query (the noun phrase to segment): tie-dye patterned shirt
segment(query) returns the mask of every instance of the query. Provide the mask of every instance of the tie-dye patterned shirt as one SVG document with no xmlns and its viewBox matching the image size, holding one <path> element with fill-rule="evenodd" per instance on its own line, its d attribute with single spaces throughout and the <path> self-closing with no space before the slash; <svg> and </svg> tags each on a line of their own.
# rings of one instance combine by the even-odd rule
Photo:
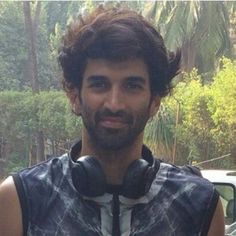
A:
<svg viewBox="0 0 236 236">
<path fill-rule="evenodd" d="M 112 236 L 112 195 L 108 193 L 95 198 L 87 198 L 82 196 L 78 193 L 73 185 L 71 177 L 71 170 L 73 163 L 70 154 L 66 154 L 60 157 L 54 158 L 37 165 L 23 170 L 13 176 L 21 204 L 23 220 L 24 235 L 35 236 Z M 200 236 L 207 235 L 210 223 L 216 207 L 219 196 L 210 182 L 193 174 L 187 173 L 184 169 L 160 161 L 159 169 L 149 191 L 145 195 L 138 199 L 134 200 L 119 196 L 120 208 L 120 214 L 119 216 L 121 236 Z"/>
</svg>

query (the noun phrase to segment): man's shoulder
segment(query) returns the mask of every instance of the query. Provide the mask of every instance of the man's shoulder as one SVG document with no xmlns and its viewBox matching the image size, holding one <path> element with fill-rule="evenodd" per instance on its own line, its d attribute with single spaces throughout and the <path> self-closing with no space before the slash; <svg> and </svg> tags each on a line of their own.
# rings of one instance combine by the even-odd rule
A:
<svg viewBox="0 0 236 236">
<path fill-rule="evenodd" d="M 0 218 L 0 235 L 10 236 L 11 235 L 21 235 L 23 231 L 22 224 L 21 209 L 18 197 L 14 183 L 13 178 L 9 177 L 3 181 L 0 185 L 0 213 L 1 211 Z"/>
<path fill-rule="evenodd" d="M 203 178 L 199 173 L 197 169 L 187 166 L 178 166 L 162 162 L 161 161 L 159 170 L 156 177 L 155 184 L 156 186 L 160 185 L 159 191 L 157 195 L 156 194 L 156 199 L 162 198 L 165 199 L 170 199 L 174 200 L 180 204 L 185 205 L 190 207 L 191 205 L 196 206 L 199 212 L 207 209 L 204 208 L 211 206 L 212 209 L 215 209 L 216 204 L 218 200 L 219 196 L 213 184 L 206 179 Z"/>
<path fill-rule="evenodd" d="M 60 168 L 62 171 L 69 168 L 69 158 L 67 154 L 64 154 L 64 155 L 57 157 L 52 157 L 44 161 L 32 166 L 25 168 L 24 168 L 16 173 L 17 174 L 21 176 L 26 176 L 31 175 L 35 177 L 43 177 L 43 173 L 48 174 L 48 173 L 54 171 L 58 171 Z M 13 175 L 15 175 L 14 173 Z"/>
<path fill-rule="evenodd" d="M 54 157 L 30 167 L 26 168 L 23 169 L 16 173 L 12 174 L 15 183 L 17 187 L 22 188 L 26 191 L 31 192 L 44 192 L 48 189 L 54 188 L 55 186 L 59 186 L 61 181 L 67 176 L 70 170 L 70 164 L 69 158 L 67 154 L 66 154 L 59 157 Z"/>
<path fill-rule="evenodd" d="M 214 191 L 214 185 L 204 178 L 203 178 L 199 169 L 195 167 L 187 165 L 181 166 L 177 166 L 169 163 L 163 162 L 162 163 L 161 161 L 159 170 L 157 174 L 157 178 L 163 178 L 163 182 L 165 182 L 165 185 L 174 185 L 179 187 L 179 188 L 187 186 L 189 187 L 192 186 L 199 190 L 201 188 L 205 189 L 209 191 Z"/>
</svg>

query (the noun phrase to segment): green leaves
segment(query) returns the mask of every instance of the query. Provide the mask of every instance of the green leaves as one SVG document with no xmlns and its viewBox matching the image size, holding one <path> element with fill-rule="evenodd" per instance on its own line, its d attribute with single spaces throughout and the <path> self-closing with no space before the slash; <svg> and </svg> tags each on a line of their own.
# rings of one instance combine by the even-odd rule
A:
<svg viewBox="0 0 236 236">
<path fill-rule="evenodd" d="M 173 126 L 175 123 L 175 118 L 173 112 L 170 107 L 165 104 L 161 104 L 159 111 L 156 116 L 155 116 L 150 120 L 145 129 L 145 143 L 147 143 L 158 156 L 168 154 L 170 157 L 172 150 L 174 141 Z"/>
<path fill-rule="evenodd" d="M 183 164 L 202 161 L 221 156 L 230 153 L 232 160 L 223 161 L 221 160 L 212 164 L 213 167 L 231 168 L 233 159 L 235 154 L 236 140 L 236 62 L 223 57 L 220 61 L 221 64 L 219 70 L 212 79 L 212 83 L 204 84 L 201 77 L 195 68 L 190 74 L 185 73 L 181 82 L 176 85 L 173 95 L 162 101 L 162 105 L 157 116 L 152 119 L 145 129 L 145 142 L 154 150 L 155 154 L 162 157 L 164 156 L 166 160 L 174 161 L 179 164 Z"/>
<path fill-rule="evenodd" d="M 23 92 L 5 91 L 0 93 L 0 134 L 9 140 L 26 138 L 38 129 L 42 130 L 47 138 L 54 140 L 59 140 L 74 139 L 80 136 L 81 124 L 80 119 L 71 113 L 67 99 L 63 92 L 42 92 L 38 95 L 34 95 L 30 92 Z"/>
<path fill-rule="evenodd" d="M 231 46 L 229 35 L 229 30 L 230 24 L 229 19 L 230 13 L 228 9 L 228 3 L 219 1 L 215 2 L 205 1 L 174 1 L 170 2 L 165 1 L 156 3 L 158 2 L 147 3 L 147 7 L 148 11 L 144 11 L 144 13 L 148 18 L 153 20 L 157 24 L 157 29 L 161 31 L 168 49 L 174 50 L 178 47 L 182 48 L 183 52 L 183 68 L 189 72 L 196 66 L 200 72 L 206 73 L 215 69 L 215 62 L 223 55 L 230 52 Z"/>
<path fill-rule="evenodd" d="M 212 84 L 212 97 L 214 101 L 214 104 L 211 109 L 212 109 L 214 122 L 217 124 L 220 122 L 224 122 L 231 126 L 232 125 L 236 125 L 236 69 L 236 62 L 230 60 L 224 57 L 221 61 L 222 64 L 221 68 L 222 68 L 213 79 L 214 80 Z"/>
</svg>

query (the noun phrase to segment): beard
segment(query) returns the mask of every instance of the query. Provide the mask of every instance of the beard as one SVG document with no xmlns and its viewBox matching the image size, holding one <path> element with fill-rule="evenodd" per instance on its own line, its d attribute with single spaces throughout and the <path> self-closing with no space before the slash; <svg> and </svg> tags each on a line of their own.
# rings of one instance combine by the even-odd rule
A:
<svg viewBox="0 0 236 236">
<path fill-rule="evenodd" d="M 125 148 L 133 144 L 138 136 L 142 133 L 144 129 L 149 118 L 149 109 L 146 107 L 141 110 L 134 116 L 130 112 L 122 111 L 113 112 L 108 109 L 104 108 L 99 110 L 94 113 L 88 106 L 83 105 L 83 111 L 81 115 L 82 117 L 83 123 L 89 135 L 90 140 L 94 146 L 100 149 L 111 151 L 116 151 L 120 149 Z M 100 122 L 107 117 L 111 117 L 118 118 L 125 125 L 121 128 L 110 128 L 100 125 Z"/>
</svg>

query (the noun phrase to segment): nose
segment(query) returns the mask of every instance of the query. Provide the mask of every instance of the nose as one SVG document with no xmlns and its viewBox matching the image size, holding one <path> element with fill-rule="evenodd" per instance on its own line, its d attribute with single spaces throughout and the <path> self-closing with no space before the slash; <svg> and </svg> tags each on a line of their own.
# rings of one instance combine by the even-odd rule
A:
<svg viewBox="0 0 236 236">
<path fill-rule="evenodd" d="M 106 97 L 106 100 L 104 104 L 104 107 L 115 113 L 116 112 L 123 110 L 124 110 L 125 106 L 124 100 L 125 101 L 124 95 L 120 89 L 118 88 L 114 88 L 110 90 Z"/>
</svg>

